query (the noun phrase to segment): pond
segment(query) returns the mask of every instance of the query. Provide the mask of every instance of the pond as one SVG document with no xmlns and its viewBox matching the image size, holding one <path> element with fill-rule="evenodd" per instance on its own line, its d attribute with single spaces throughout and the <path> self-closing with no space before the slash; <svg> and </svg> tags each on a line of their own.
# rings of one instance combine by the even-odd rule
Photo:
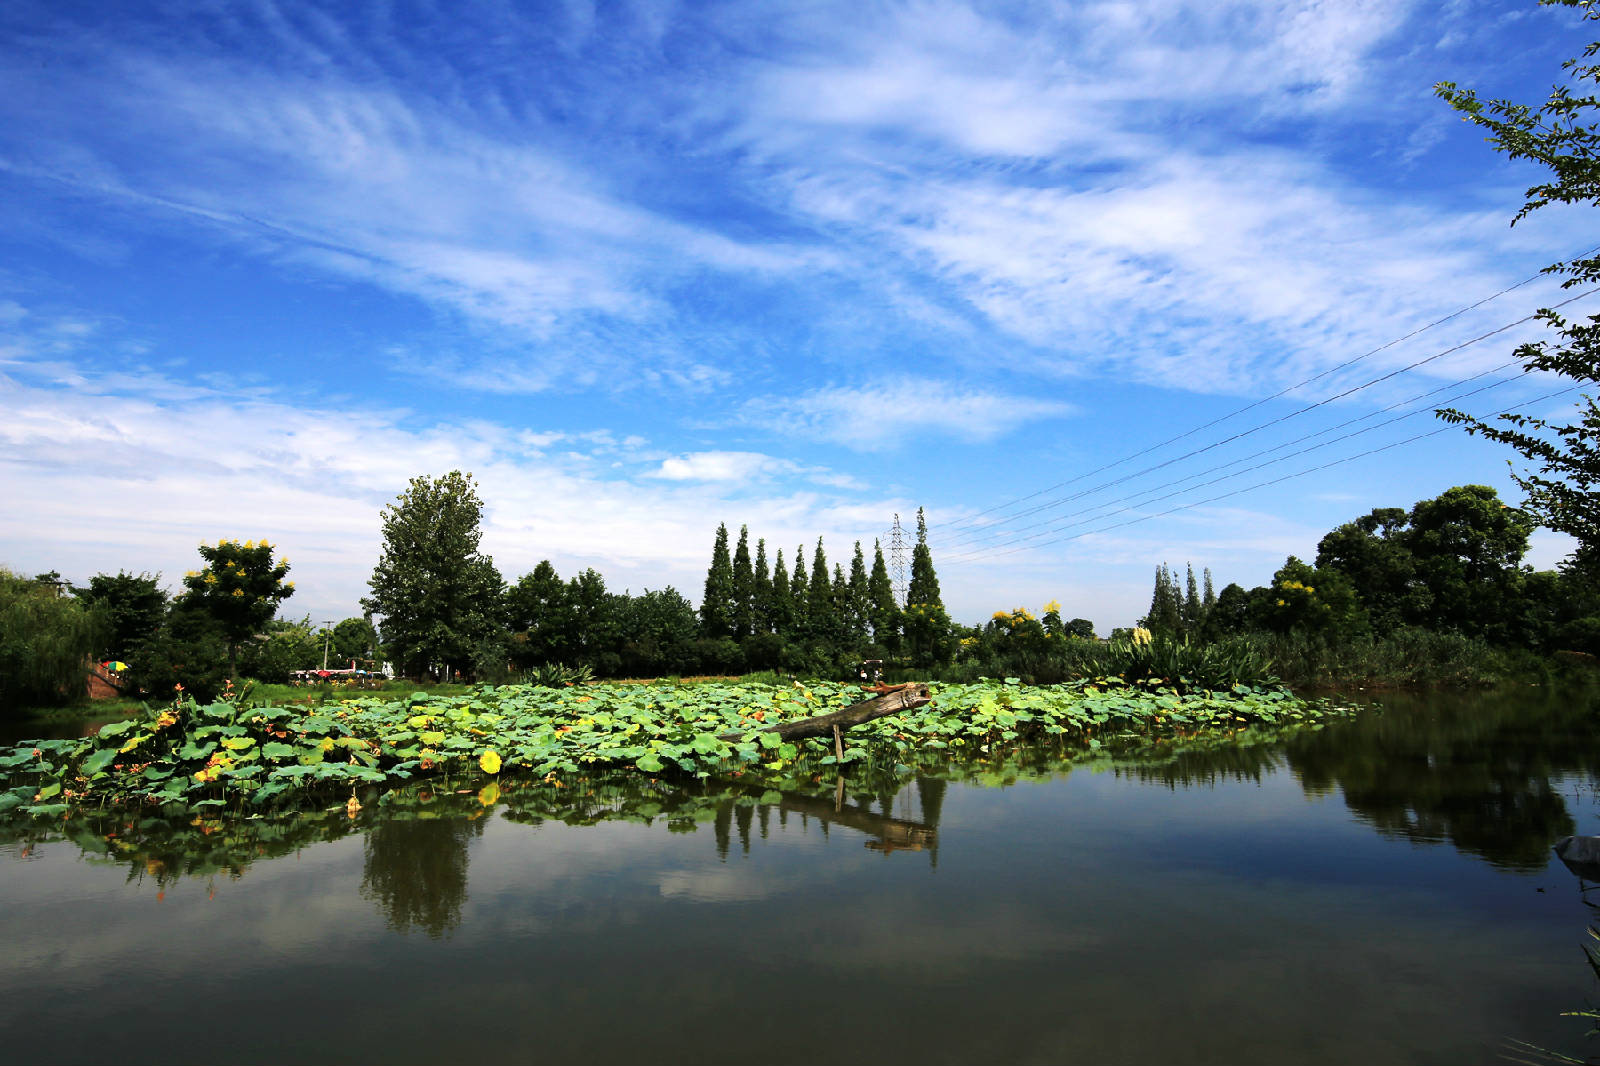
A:
<svg viewBox="0 0 1600 1066">
<path fill-rule="evenodd" d="M 1587 1020 L 1561 1014 L 1593 1007 L 1600 992 L 1583 952 L 1594 915 L 1581 883 L 1549 851 L 1559 836 L 1600 833 L 1600 739 L 1593 696 L 1527 690 L 1395 697 L 1351 720 L 1280 736 L 1251 735 L 1157 760 L 1069 760 L 1043 749 L 961 767 L 925 766 L 894 792 L 861 778 L 819 779 L 813 789 L 783 793 L 716 780 L 679 787 L 632 778 L 470 789 L 418 788 L 351 821 L 342 807 L 288 819 L 101 825 L 117 844 L 110 859 L 68 837 L 8 843 L 1 866 L 7 949 L 0 957 L 0 1061 L 531 1062 L 1451 1062 L 1528 1057 L 1525 1044 L 1582 1058 L 1600 1051 Z"/>
</svg>

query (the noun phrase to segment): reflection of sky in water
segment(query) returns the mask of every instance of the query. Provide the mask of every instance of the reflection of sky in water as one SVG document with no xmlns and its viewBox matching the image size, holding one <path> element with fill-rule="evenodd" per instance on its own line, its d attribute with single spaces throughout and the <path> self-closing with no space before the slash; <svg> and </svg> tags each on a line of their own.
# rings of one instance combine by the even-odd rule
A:
<svg viewBox="0 0 1600 1066">
<path fill-rule="evenodd" d="M 719 859 L 710 822 L 687 834 L 629 823 L 529 826 L 492 818 L 466 842 L 469 878 L 457 925 L 443 938 L 392 933 L 379 906 L 363 895 L 363 840 L 351 837 L 251 866 L 240 881 L 181 879 L 157 903 L 153 884 L 126 883 L 123 868 L 86 865 L 65 841 L 3 866 L 9 947 L 0 963 L 0 1007 L 14 1059 L 103 1059 L 107 1028 L 130 1060 L 165 1059 L 175 1033 L 189 1033 L 227 1059 L 438 1061 L 505 1055 L 523 1059 L 625 1061 L 867 1060 L 1457 1061 L 1487 1059 L 1505 1035 L 1572 1049 L 1582 1032 L 1554 1015 L 1583 1001 L 1583 973 L 1572 965 L 1585 919 L 1565 871 L 1513 877 L 1448 849 L 1383 838 L 1355 819 L 1336 796 L 1309 799 L 1289 772 L 1178 790 L 1081 770 L 1045 783 L 993 790 L 953 783 L 943 801 L 937 867 L 920 855 L 869 851 L 863 834 L 791 814 Z M 915 798 L 901 794 L 892 813 L 914 819 Z"/>
</svg>

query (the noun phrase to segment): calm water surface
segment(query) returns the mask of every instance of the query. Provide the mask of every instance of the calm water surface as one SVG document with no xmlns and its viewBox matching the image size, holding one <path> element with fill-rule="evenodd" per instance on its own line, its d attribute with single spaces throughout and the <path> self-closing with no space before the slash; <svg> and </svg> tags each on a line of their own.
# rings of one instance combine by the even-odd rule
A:
<svg viewBox="0 0 1600 1066">
<path fill-rule="evenodd" d="M 896 786 L 855 778 L 782 793 L 724 781 L 681 791 L 608 782 L 462 793 L 436 786 L 349 821 L 342 809 L 289 819 L 105 826 L 125 852 L 99 854 L 100 832 L 8 844 L 0 861 L 5 950 L 0 955 L 0 1061 L 523 1062 L 1493 1062 L 1515 1053 L 1515 1040 L 1580 1057 L 1600 1052 L 1585 1020 L 1560 1016 L 1600 1001 L 1583 949 L 1593 914 L 1577 877 L 1551 858 L 1550 844 L 1567 833 L 1600 833 L 1600 709 L 1591 697 L 1522 692 L 1387 699 L 1386 710 L 1321 730 L 1163 758 L 1073 764 L 1042 750 L 988 766 L 932 771 Z"/>
</svg>

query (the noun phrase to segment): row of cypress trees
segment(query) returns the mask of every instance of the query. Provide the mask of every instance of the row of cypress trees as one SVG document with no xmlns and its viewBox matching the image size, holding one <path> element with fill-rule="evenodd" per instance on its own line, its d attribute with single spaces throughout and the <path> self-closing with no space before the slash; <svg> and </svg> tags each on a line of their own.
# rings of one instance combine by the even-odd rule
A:
<svg viewBox="0 0 1600 1066">
<path fill-rule="evenodd" d="M 804 544 L 795 547 L 791 565 L 780 548 L 769 560 L 766 538 L 757 538 L 752 556 L 748 526 L 741 526 L 732 550 L 727 524 L 718 524 L 699 613 L 702 637 L 740 642 L 776 637 L 785 643 L 814 643 L 842 653 L 877 646 L 895 655 L 900 652 L 905 626 L 905 611 L 897 599 L 880 541 L 874 541 L 870 571 L 861 541 L 856 541 L 847 573 L 843 563 L 829 563 L 823 538 L 819 537 L 807 563 Z M 926 520 L 919 508 L 917 541 L 913 552 L 907 603 L 942 608 L 939 585 L 926 539 Z"/>
</svg>

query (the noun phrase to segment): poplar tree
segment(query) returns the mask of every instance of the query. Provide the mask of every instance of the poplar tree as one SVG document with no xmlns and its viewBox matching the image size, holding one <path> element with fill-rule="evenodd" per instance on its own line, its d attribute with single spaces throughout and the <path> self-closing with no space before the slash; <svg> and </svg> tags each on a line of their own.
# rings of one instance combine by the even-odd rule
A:
<svg viewBox="0 0 1600 1066">
<path fill-rule="evenodd" d="M 927 527 L 923 509 L 919 507 L 917 514 L 917 540 L 913 552 L 907 602 L 932 606 L 942 606 L 940 589 L 927 540 Z"/>
<path fill-rule="evenodd" d="M 900 610 L 895 598 L 893 586 L 880 543 L 875 540 L 875 553 L 871 574 L 868 580 L 869 615 L 873 631 L 874 642 L 893 651 L 898 647 L 900 624 Z"/>
<path fill-rule="evenodd" d="M 734 637 L 741 642 L 754 631 L 754 577 L 749 550 L 747 526 L 742 526 L 733 559 L 731 571 L 732 585 L 732 616 Z"/>
<path fill-rule="evenodd" d="M 1181 628 L 1185 635 L 1192 635 L 1198 631 L 1202 617 L 1202 610 L 1197 581 L 1192 568 L 1192 564 L 1187 564 L 1186 589 L 1180 613 Z"/>
<path fill-rule="evenodd" d="M 774 627 L 773 583 L 767 558 L 764 539 L 758 539 L 753 576 L 753 608 L 754 630 L 761 633 L 771 633 Z"/>
<path fill-rule="evenodd" d="M 708 572 L 699 613 L 703 635 L 713 640 L 730 636 L 734 632 L 733 604 L 734 582 L 728 543 L 728 532 L 725 524 L 719 524 L 715 538 L 712 559 Z"/>
<path fill-rule="evenodd" d="M 861 544 L 859 540 L 855 542 L 849 582 L 848 597 L 848 616 L 850 639 L 858 645 L 865 642 L 871 627 L 871 602 L 868 576 Z"/>
<path fill-rule="evenodd" d="M 1167 565 L 1163 563 L 1156 570 L 1154 587 L 1150 609 L 1143 623 L 1146 628 L 1169 637 L 1177 634 L 1181 628 L 1181 598 L 1175 581 Z"/>
<path fill-rule="evenodd" d="M 853 645 L 852 623 L 849 586 L 841 565 L 836 563 L 834 569 L 831 596 L 833 611 L 833 638 L 840 647 Z"/>
<path fill-rule="evenodd" d="M 480 553 L 482 504 L 470 474 L 453 471 L 436 480 L 421 476 L 412 479 L 408 488 L 382 514 L 383 551 L 368 584 L 372 594 L 361 601 L 365 610 L 382 616 L 381 631 L 383 642 L 403 671 L 416 671 L 435 663 L 443 666 L 447 676 L 470 661 L 474 647 L 502 631 L 503 582 L 491 559 Z"/>
<path fill-rule="evenodd" d="M 792 598 L 789 573 L 785 566 L 781 548 L 776 555 L 772 581 L 772 615 L 771 622 L 773 631 L 781 636 L 788 637 L 794 633 L 794 603 Z"/>
<path fill-rule="evenodd" d="M 808 593 L 808 581 L 803 552 L 803 545 L 797 546 L 790 583 L 790 593 L 792 608 L 792 638 L 801 638 L 809 634 L 810 626 L 810 605 Z"/>
<path fill-rule="evenodd" d="M 831 584 L 823 541 L 820 536 L 813 556 L 809 588 L 807 595 L 809 632 L 815 639 L 832 640 L 836 630 L 836 621 Z"/>
</svg>

